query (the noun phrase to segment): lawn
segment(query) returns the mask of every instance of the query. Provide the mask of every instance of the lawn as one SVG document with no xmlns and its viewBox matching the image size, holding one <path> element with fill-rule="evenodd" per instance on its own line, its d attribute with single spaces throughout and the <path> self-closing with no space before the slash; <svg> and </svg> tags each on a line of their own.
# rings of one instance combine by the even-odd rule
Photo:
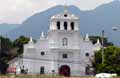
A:
<svg viewBox="0 0 120 78">
<path fill-rule="evenodd" d="M 52 76 L 42 75 L 3 75 L 5 76 L 1 75 L 0 78 L 96 78 L 94 77 L 86 76 L 82 77 L 84 76 L 78 77 L 66 77 L 53 75 Z M 118 77 L 112 77 L 115 78 L 120 78 L 120 76 Z"/>
<path fill-rule="evenodd" d="M 95 78 L 93 77 L 68 77 L 58 76 L 52 75 L 54 76 L 41 75 L 8 75 L 4 76 L 0 76 L 0 78 Z"/>
</svg>

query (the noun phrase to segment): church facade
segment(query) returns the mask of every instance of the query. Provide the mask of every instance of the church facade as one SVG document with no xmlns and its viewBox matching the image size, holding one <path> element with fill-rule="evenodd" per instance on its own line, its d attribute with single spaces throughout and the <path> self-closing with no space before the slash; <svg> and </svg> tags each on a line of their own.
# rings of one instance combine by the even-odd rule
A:
<svg viewBox="0 0 120 78">
<path fill-rule="evenodd" d="M 79 25 L 79 19 L 76 15 L 72 14 L 71 14 L 66 10 L 62 13 L 58 14 L 51 17 L 50 22 L 50 28 L 47 36 L 46 38 L 44 34 L 42 31 L 40 38 L 36 43 L 32 40 L 32 38 L 31 36 L 29 43 L 24 45 L 24 50 L 22 60 L 21 58 L 22 62 L 21 64 L 24 66 L 24 69 L 27 69 L 28 73 L 37 74 L 57 74 L 67 76 L 78 76 L 87 75 L 88 70 L 89 69 L 87 68 L 92 66 L 92 63 L 91 63 L 94 57 L 94 54 L 95 50 L 99 50 L 100 49 L 100 45 L 99 40 L 97 42 L 94 46 L 89 39 L 88 33 L 84 39 L 80 34 Z"/>
</svg>

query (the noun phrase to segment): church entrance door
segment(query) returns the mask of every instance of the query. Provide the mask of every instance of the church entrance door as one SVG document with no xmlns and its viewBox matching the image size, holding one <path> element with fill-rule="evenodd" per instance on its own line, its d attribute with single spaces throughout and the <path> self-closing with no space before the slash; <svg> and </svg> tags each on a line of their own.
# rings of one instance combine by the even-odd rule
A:
<svg viewBox="0 0 120 78">
<path fill-rule="evenodd" d="M 66 65 L 64 65 L 60 67 L 59 70 L 59 75 L 64 76 L 70 76 L 70 67 Z"/>
</svg>

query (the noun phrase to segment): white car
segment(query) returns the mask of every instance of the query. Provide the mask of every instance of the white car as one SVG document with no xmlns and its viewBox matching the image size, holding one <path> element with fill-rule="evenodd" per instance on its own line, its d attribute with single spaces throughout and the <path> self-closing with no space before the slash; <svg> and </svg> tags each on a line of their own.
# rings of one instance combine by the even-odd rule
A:
<svg viewBox="0 0 120 78">
<path fill-rule="evenodd" d="M 95 78 L 112 78 L 112 74 L 108 73 L 98 73 L 100 74 L 96 74 Z"/>
</svg>

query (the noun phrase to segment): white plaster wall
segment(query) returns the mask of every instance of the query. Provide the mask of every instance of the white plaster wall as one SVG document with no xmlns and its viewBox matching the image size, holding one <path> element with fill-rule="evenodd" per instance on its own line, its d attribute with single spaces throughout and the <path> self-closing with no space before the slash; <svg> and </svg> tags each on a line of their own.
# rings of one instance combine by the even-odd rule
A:
<svg viewBox="0 0 120 78">
<path fill-rule="evenodd" d="M 49 47 L 54 48 L 62 48 L 75 49 L 79 49 L 80 47 L 80 35 L 78 31 L 71 31 L 65 32 L 67 31 L 62 31 L 56 32 L 58 31 L 51 31 L 53 32 L 49 32 L 48 39 Z M 68 40 L 68 45 L 67 46 L 63 46 L 62 44 L 63 40 L 62 42 L 63 38 L 67 38 Z"/>
<path fill-rule="evenodd" d="M 92 42 L 87 42 L 83 40 L 83 39 L 80 35 L 79 26 L 78 19 L 79 21 L 78 17 L 75 16 L 71 14 L 68 14 L 68 17 L 64 17 L 64 13 L 62 13 L 57 15 L 56 15 L 52 17 L 50 21 L 51 21 L 50 26 L 50 31 L 48 33 L 48 39 L 40 40 L 40 39 L 34 44 L 34 48 L 28 48 L 29 45 L 28 44 L 24 45 L 24 57 L 26 56 L 29 58 L 23 58 L 23 62 L 26 68 L 28 68 L 30 73 L 36 73 L 36 74 L 40 73 L 40 67 L 43 66 L 45 67 L 45 74 L 52 74 L 51 70 L 55 70 L 55 74 L 58 74 L 59 71 L 58 71 L 61 66 L 64 65 L 68 65 L 70 67 L 71 71 L 71 76 L 78 76 L 85 75 L 85 69 L 88 64 L 90 65 L 91 64 L 90 59 L 94 54 L 94 52 L 95 46 L 90 43 Z M 62 44 L 62 40 L 63 38 L 67 38 L 68 40 L 68 44 L 67 46 L 63 46 Z M 65 20 L 66 21 L 68 22 L 68 30 L 64 30 L 63 24 Z M 70 22 L 75 22 L 75 30 L 71 30 Z M 60 21 L 61 29 L 59 30 L 57 30 L 56 22 L 59 21 Z M 68 58 L 67 59 L 63 59 L 62 56 L 64 53 L 68 54 Z M 85 56 L 85 53 L 89 53 L 90 56 L 88 57 Z M 44 54 L 42 57 L 41 52 L 45 52 L 45 56 Z"/>
</svg>

